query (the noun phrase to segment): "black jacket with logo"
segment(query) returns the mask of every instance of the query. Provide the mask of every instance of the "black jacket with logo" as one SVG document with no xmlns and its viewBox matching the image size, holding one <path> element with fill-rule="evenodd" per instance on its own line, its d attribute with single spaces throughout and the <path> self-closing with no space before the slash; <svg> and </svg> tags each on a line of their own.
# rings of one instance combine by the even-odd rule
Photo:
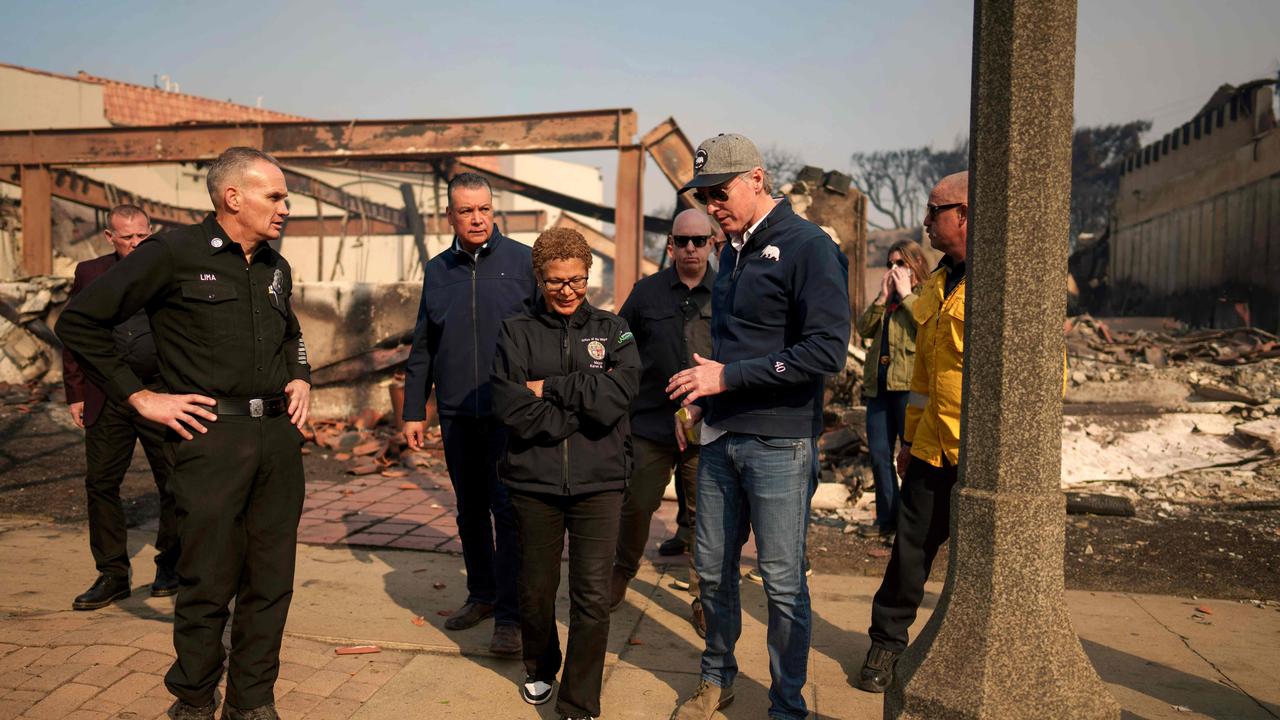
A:
<svg viewBox="0 0 1280 720">
<path fill-rule="evenodd" d="M 628 411 L 639 384 L 641 365 L 636 343 L 624 320 L 613 314 L 592 307 L 585 301 L 569 318 L 548 310 L 540 297 L 533 307 L 502 322 L 492 379 L 494 412 L 508 429 L 508 450 L 497 466 L 500 478 L 513 490 L 561 495 L 577 495 L 625 488 L 631 472 L 632 456 Z M 543 396 L 537 398 L 525 383 L 543 379 Z"/>
</svg>

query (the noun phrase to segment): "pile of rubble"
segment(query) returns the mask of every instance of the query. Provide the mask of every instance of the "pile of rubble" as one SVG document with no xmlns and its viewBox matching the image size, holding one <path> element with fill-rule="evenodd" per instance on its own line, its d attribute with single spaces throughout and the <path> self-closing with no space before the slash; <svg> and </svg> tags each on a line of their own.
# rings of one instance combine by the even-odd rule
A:
<svg viewBox="0 0 1280 720">
<path fill-rule="evenodd" d="M 1238 328 L 1227 330 L 1188 330 L 1181 323 L 1165 318 L 1120 318 L 1107 322 L 1098 320 L 1086 314 L 1068 319 L 1065 330 L 1069 352 L 1076 357 L 1125 364 L 1139 360 L 1156 367 L 1164 367 L 1177 362 L 1203 361 L 1223 365 L 1242 365 L 1272 358 L 1280 358 L 1280 338 L 1256 328 Z M 1113 328 L 1112 324 L 1127 327 L 1129 331 Z"/>
<path fill-rule="evenodd" d="M 11 406 L 20 413 L 29 413 L 35 411 L 37 405 L 49 401 L 53 388 L 38 381 L 31 381 L 24 383 L 12 383 L 0 381 L 0 405 Z"/>
<path fill-rule="evenodd" d="M 0 383 L 21 384 L 44 378 L 52 369 L 61 367 L 54 356 L 60 346 L 51 330 L 56 312 L 60 310 L 67 299 L 71 281 L 67 278 L 43 276 L 20 282 L 0 282 Z"/>
<path fill-rule="evenodd" d="M 309 443 L 303 447 L 303 454 L 312 454 L 312 446 L 336 460 L 347 464 L 347 474 L 358 476 L 376 474 L 391 478 L 407 477 L 417 472 L 433 472 L 443 469 L 443 452 L 438 424 L 426 430 L 423 450 L 410 450 L 397 428 L 388 422 L 389 418 L 372 410 L 366 410 L 351 418 L 312 420 L 303 431 L 304 439 Z"/>
<path fill-rule="evenodd" d="M 1190 330 L 1172 320 L 1157 318 L 1119 318 L 1104 321 L 1084 315 L 1067 322 L 1070 384 L 1064 421 L 1062 474 L 1064 487 L 1151 501 L 1165 514 L 1208 505 L 1227 506 L 1276 500 L 1280 495 L 1280 344 L 1274 335 L 1252 328 L 1225 330 Z"/>
</svg>

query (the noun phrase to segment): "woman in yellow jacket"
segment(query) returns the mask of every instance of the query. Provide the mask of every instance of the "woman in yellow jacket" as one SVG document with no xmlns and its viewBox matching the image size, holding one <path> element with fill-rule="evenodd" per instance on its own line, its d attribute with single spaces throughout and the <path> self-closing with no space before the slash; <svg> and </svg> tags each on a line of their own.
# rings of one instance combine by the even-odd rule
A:
<svg viewBox="0 0 1280 720">
<path fill-rule="evenodd" d="M 895 447 L 903 436 L 908 398 L 914 363 L 916 326 L 911 310 L 917 298 L 916 291 L 928 276 L 924 254 L 919 244 L 909 239 L 892 244 L 887 257 L 887 268 L 879 294 L 858 321 L 857 330 L 862 337 L 873 341 L 865 364 L 863 390 L 866 407 L 866 429 L 876 493 L 876 521 L 859 527 L 859 534 L 865 537 L 879 536 L 886 544 L 891 544 L 896 527 L 898 484 L 894 467 Z"/>
</svg>

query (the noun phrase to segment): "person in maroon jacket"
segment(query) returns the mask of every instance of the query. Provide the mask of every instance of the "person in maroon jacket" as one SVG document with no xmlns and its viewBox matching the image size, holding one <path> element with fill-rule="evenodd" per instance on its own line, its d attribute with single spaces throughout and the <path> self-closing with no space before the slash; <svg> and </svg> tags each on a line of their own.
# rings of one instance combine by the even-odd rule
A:
<svg viewBox="0 0 1280 720">
<path fill-rule="evenodd" d="M 98 609 L 130 594 L 130 560 L 127 547 L 126 519 L 119 491 L 140 439 L 160 496 L 160 518 L 156 542 L 156 574 L 150 591 L 153 597 L 172 596 L 178 591 L 178 579 L 175 568 L 180 553 L 173 497 L 167 486 L 172 467 L 163 450 L 165 427 L 141 418 L 129 405 L 110 400 L 101 389 L 86 378 L 73 353 L 63 349 L 65 393 L 74 422 L 85 430 L 87 510 L 91 551 L 100 575 L 90 588 L 73 601 L 74 610 Z M 118 205 L 109 212 L 105 234 L 115 251 L 77 265 L 70 294 L 74 296 L 100 278 L 151 234 L 149 217 L 135 205 Z M 159 369 L 149 320 L 144 309 L 114 328 L 115 345 L 138 376 L 153 390 L 159 389 Z M 101 282 L 112 282 L 109 275 Z"/>
</svg>

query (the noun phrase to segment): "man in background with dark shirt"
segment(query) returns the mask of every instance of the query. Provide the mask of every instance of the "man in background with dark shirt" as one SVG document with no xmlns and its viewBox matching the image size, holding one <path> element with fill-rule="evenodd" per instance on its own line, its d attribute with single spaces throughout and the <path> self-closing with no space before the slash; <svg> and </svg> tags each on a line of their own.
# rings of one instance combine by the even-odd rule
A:
<svg viewBox="0 0 1280 720">
<path fill-rule="evenodd" d="M 669 398 L 665 388 L 671 376 L 694 364 L 693 355 L 711 356 L 711 292 L 717 274 L 707 266 L 715 235 L 710 216 L 701 210 L 689 209 L 676 216 L 666 248 L 672 265 L 638 282 L 619 313 L 635 335 L 644 362 L 640 390 L 630 408 L 635 467 L 624 497 L 620 530 L 610 588 L 610 608 L 615 609 L 622 604 L 629 581 L 636 575 L 648 536 L 652 515 L 659 506 L 674 467 L 677 484 L 684 487 L 682 495 L 689 500 L 687 527 L 682 526 L 675 539 L 687 544 L 694 518 L 698 453 L 698 443 L 674 432 L 679 404 Z M 700 634 L 705 632 L 700 603 L 695 597 L 693 623 Z"/>
<path fill-rule="evenodd" d="M 293 589 L 297 532 L 304 494 L 300 431 L 309 413 L 310 370 L 298 320 L 291 309 L 291 267 L 267 242 L 279 238 L 289 212 L 284 174 L 273 157 L 249 147 L 228 148 L 210 167 L 206 181 L 215 210 L 200 224 L 182 227 L 146 240 L 113 269 L 108 282 L 94 283 L 69 303 L 57 325 L 57 333 L 91 379 L 118 402 L 131 404 L 141 416 L 170 428 L 165 450 L 175 462 L 172 478 L 182 548 L 174 628 L 175 661 L 164 681 L 177 700 L 168 713 L 177 720 L 212 720 L 216 707 L 215 692 L 224 666 L 223 634 L 234 602 L 224 720 L 275 720 L 274 685 L 279 673 L 279 652 Z M 115 348 L 112 329 L 144 308 L 151 321 L 164 391 L 149 390 Z"/>
<path fill-rule="evenodd" d="M 172 596 L 179 586 L 175 568 L 179 552 L 173 497 L 167 486 L 172 467 L 163 450 L 164 428 L 137 415 L 129 405 L 108 398 L 98 386 L 88 381 L 71 353 L 63 349 L 63 385 L 73 421 L 85 430 L 87 510 L 91 551 L 100 576 L 89 589 L 74 599 L 74 610 L 96 610 L 130 594 L 130 561 L 127 546 L 127 526 L 119 491 L 140 439 L 155 481 L 160 500 L 160 517 L 156 541 L 156 574 L 150 590 L 153 597 Z M 74 297 L 106 273 L 151 234 L 149 218 L 140 207 L 125 204 L 112 208 L 108 214 L 105 235 L 114 252 L 77 264 L 69 296 Z M 142 310 L 112 330 L 117 350 L 138 377 L 152 390 L 159 388 L 159 369 L 149 320 Z"/>
<path fill-rule="evenodd" d="M 502 321 L 522 310 L 537 292 L 529 247 L 503 236 L 493 224 L 493 198 L 487 179 L 474 173 L 460 173 L 449 182 L 447 216 L 455 234 L 452 245 L 427 262 L 412 347 L 406 364 L 404 437 L 411 449 L 423 448 L 426 400 L 434 387 L 447 467 L 456 497 L 458 530 L 467 574 L 467 599 L 444 623 L 447 630 L 464 630 L 494 616 L 490 650 L 499 655 L 518 656 L 521 650 L 519 605 L 517 587 L 520 557 L 515 512 L 505 487 L 499 480 L 496 465 L 505 452 L 507 430 L 492 414 L 490 373 Z"/>
</svg>

